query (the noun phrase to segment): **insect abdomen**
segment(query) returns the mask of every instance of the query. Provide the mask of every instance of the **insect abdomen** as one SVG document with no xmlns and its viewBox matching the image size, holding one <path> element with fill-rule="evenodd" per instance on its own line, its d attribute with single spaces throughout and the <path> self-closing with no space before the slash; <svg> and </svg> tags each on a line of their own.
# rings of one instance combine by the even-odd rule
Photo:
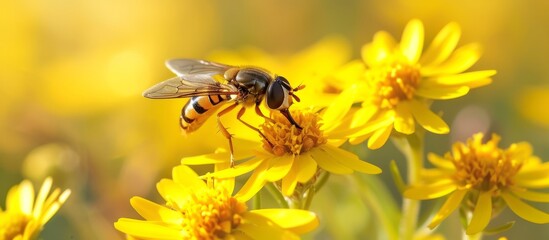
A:
<svg viewBox="0 0 549 240">
<path fill-rule="evenodd" d="M 180 121 L 180 126 L 187 134 L 196 130 L 214 113 L 216 109 L 222 105 L 227 101 L 231 99 L 230 96 L 220 95 L 209 95 L 207 96 L 196 96 L 191 98 L 182 109 Z"/>
</svg>

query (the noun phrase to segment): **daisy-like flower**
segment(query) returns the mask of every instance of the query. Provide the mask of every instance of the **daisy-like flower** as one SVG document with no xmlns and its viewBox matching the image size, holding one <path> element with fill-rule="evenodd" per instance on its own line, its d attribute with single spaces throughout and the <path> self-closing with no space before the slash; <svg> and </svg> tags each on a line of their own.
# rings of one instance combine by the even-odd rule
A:
<svg viewBox="0 0 549 240">
<path fill-rule="evenodd" d="M 6 200 L 6 210 L 0 209 L 0 239 L 14 239 L 23 240 L 36 239 L 43 227 L 53 216 L 70 195 L 71 191 L 68 189 L 62 192 L 57 188 L 50 194 L 52 183 L 52 179 L 48 177 L 43 183 L 38 194 L 35 199 L 35 194 L 33 186 L 29 180 L 24 180 L 18 185 L 13 186 L 8 192 Z"/>
<path fill-rule="evenodd" d="M 248 210 L 245 203 L 248 199 L 232 196 L 234 185 L 234 180 L 218 180 L 208 177 L 206 181 L 201 180 L 195 172 L 187 166 L 181 165 L 173 168 L 173 179 L 163 179 L 156 185 L 161 196 L 166 200 L 166 204 L 158 204 L 139 197 L 133 197 L 130 201 L 134 209 L 146 220 L 141 220 L 122 218 L 115 223 L 115 228 L 135 239 L 171 239 L 175 240 L 184 239 L 299 239 L 298 235 L 312 230 L 318 226 L 318 217 L 313 213 L 305 210 L 285 209 L 270 209 Z"/>
<path fill-rule="evenodd" d="M 427 158 L 437 168 L 431 169 L 425 169 L 423 173 L 423 182 L 409 187 L 404 193 L 405 197 L 419 200 L 440 198 L 448 195 L 444 204 L 436 214 L 428 226 L 432 229 L 438 225 L 456 209 L 461 205 L 472 214 L 466 230 L 467 234 L 475 234 L 483 230 L 488 224 L 491 218 L 507 206 L 520 217 L 528 221 L 536 223 L 549 223 L 549 214 L 541 211 L 528 204 L 522 200 L 537 202 L 549 202 L 549 194 L 530 190 L 532 189 L 549 187 L 549 163 L 543 163 L 536 157 L 532 155 L 532 147 L 526 142 L 515 143 L 506 149 L 498 148 L 500 137 L 494 134 L 487 143 L 482 143 L 483 133 L 477 133 L 465 143 L 458 142 L 453 145 L 452 153 L 446 153 L 443 157 L 430 153 Z"/>
<path fill-rule="evenodd" d="M 240 153 L 236 155 L 238 163 L 234 167 L 215 172 L 213 175 L 220 178 L 233 178 L 251 171 L 254 172 L 238 194 L 248 197 L 255 195 L 267 182 L 277 182 L 283 195 L 291 196 L 298 187 L 298 194 L 305 193 L 322 171 L 338 174 L 350 174 L 357 171 L 369 174 L 377 174 L 381 172 L 380 168 L 361 160 L 354 154 L 338 147 L 347 139 L 340 125 L 351 107 L 353 99 L 352 95 L 356 94 L 356 88 L 351 88 L 339 95 L 331 105 L 327 107 L 320 113 L 311 109 L 299 109 L 299 106 L 293 106 L 290 110 L 291 114 L 295 120 L 303 129 L 299 129 L 293 125 L 278 111 L 271 112 L 271 117 L 273 121 L 267 120 L 259 127 L 264 137 L 260 138 L 256 132 L 246 138 L 253 141 L 245 145 L 241 144 L 234 146 Z M 183 164 L 216 164 L 225 163 L 229 159 L 227 151 L 222 151 L 216 153 L 181 159 Z"/>
<path fill-rule="evenodd" d="M 357 111 L 351 126 L 359 129 L 350 139 L 350 143 L 360 143 L 369 138 L 368 147 L 374 149 L 383 146 L 393 129 L 402 134 L 411 134 L 415 132 L 416 122 L 422 127 L 431 132 L 439 134 L 449 133 L 449 127 L 438 115 L 430 110 L 430 106 L 433 100 L 441 100 L 457 98 L 467 94 L 470 89 L 486 85 L 492 82 L 490 77 L 497 72 L 493 70 L 478 71 L 463 73 L 477 62 L 481 54 L 481 48 L 479 44 L 475 43 L 456 48 L 460 35 L 460 26 L 456 23 L 449 23 L 439 32 L 423 54 L 424 34 L 424 29 L 421 21 L 414 19 L 409 22 L 403 32 L 400 43 L 396 42 L 390 34 L 384 31 L 376 33 L 372 42 L 362 46 L 362 61 L 356 61 L 349 64 L 332 80 L 334 89 L 344 89 L 354 84 L 358 85 L 361 93 L 355 101 L 362 102 L 362 108 Z"/>
</svg>

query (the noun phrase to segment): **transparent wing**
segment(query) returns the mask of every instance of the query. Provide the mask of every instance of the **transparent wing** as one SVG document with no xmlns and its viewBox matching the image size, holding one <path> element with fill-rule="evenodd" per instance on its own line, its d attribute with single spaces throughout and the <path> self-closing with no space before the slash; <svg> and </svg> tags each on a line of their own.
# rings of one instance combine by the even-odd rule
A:
<svg viewBox="0 0 549 240">
<path fill-rule="evenodd" d="M 230 66 L 202 60 L 190 59 L 173 59 L 166 62 L 167 67 L 178 76 L 159 83 L 146 90 L 143 94 L 144 97 L 151 98 L 181 98 L 197 96 L 202 96 L 216 94 L 221 94 L 228 95 L 238 93 L 238 89 L 234 86 L 217 82 L 214 78 L 215 75 L 223 75 L 227 69 L 232 68 Z"/>
<path fill-rule="evenodd" d="M 212 76 L 219 74 L 223 75 L 228 69 L 232 68 L 232 66 L 222 64 L 203 60 L 195 59 L 174 59 L 166 61 L 166 66 L 174 73 L 179 76 L 182 76 L 183 78 L 191 81 L 195 79 L 205 80 L 203 81 L 212 80 Z"/>
<path fill-rule="evenodd" d="M 212 80 L 208 81 L 189 81 L 180 77 L 175 77 L 159 83 L 146 90 L 143 94 L 144 97 L 151 98 L 159 99 L 168 98 L 183 98 L 197 96 L 203 96 L 216 94 L 229 95 L 238 93 L 238 90 L 234 86 L 226 84 L 222 84 L 218 82 Z"/>
</svg>

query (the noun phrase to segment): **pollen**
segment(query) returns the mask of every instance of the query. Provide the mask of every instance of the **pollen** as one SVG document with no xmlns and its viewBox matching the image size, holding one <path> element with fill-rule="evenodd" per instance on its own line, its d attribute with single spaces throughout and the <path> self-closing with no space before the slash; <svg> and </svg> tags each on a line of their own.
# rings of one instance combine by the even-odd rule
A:
<svg viewBox="0 0 549 240">
<path fill-rule="evenodd" d="M 466 144 L 459 142 L 453 146 L 453 157 L 448 154 L 444 157 L 452 159 L 454 165 L 457 171 L 453 177 L 461 185 L 466 188 L 473 188 L 485 191 L 502 189 L 514 185 L 514 177 L 523 165 L 525 159 L 511 151 L 499 148 L 498 144 L 500 140 L 500 136 L 493 135 L 491 140 L 483 144 L 482 142 L 483 134 L 475 134 L 473 138 L 468 140 Z"/>
<path fill-rule="evenodd" d="M 287 118 L 277 111 L 273 111 L 271 115 L 272 121 L 268 120 L 260 126 L 265 137 L 263 140 L 263 148 L 269 152 L 277 156 L 282 156 L 286 154 L 299 155 L 327 142 L 320 127 L 321 127 L 320 118 L 317 113 L 309 111 L 291 111 L 291 114 L 294 119 L 303 129 L 299 129 L 290 123 Z"/>
<path fill-rule="evenodd" d="M 5 212 L 0 212 L 0 239 L 15 239 L 19 235 L 23 235 L 26 226 L 30 219 L 26 216 L 22 214 Z"/>
<path fill-rule="evenodd" d="M 182 224 L 186 239 L 223 239 L 231 233 L 231 231 L 239 226 L 242 220 L 241 214 L 247 210 L 246 205 L 235 198 L 230 196 L 230 194 L 225 188 L 213 186 L 213 182 L 209 182 L 210 187 L 202 189 L 190 195 L 188 200 L 180 210 L 184 216 Z M 169 206 L 174 208 L 176 206 Z"/>
<path fill-rule="evenodd" d="M 370 71 L 366 75 L 369 87 L 373 96 L 372 103 L 383 109 L 392 109 L 401 101 L 412 99 L 421 79 L 419 68 L 414 66 L 398 63 L 396 63 L 391 65 Z"/>
</svg>

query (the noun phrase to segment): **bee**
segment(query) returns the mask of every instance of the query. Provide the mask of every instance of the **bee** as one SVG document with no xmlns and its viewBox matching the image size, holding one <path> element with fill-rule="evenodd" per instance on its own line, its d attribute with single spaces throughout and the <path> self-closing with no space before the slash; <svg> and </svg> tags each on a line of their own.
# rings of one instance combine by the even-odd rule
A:
<svg viewBox="0 0 549 240">
<path fill-rule="evenodd" d="M 178 98 L 190 98 L 182 109 L 179 121 L 181 129 L 186 133 L 190 133 L 198 129 L 213 113 L 217 112 L 217 122 L 220 131 L 229 141 L 231 156 L 231 167 L 234 163 L 233 156 L 232 136 L 221 122 L 220 117 L 233 110 L 238 106 L 242 106 L 237 114 L 237 119 L 246 126 L 256 131 L 264 137 L 263 133 L 257 128 L 241 119 L 247 108 L 255 106 L 255 113 L 266 119 L 271 120 L 261 112 L 259 106 L 265 100 L 266 106 L 271 110 L 277 110 L 285 116 L 290 123 L 301 129 L 299 125 L 293 118 L 288 110 L 294 100 L 300 102 L 294 92 L 303 89 L 303 84 L 293 89 L 288 80 L 281 76 L 274 75 L 261 68 L 248 66 L 238 67 L 197 59 L 175 59 L 166 61 L 166 65 L 176 76 L 152 86 L 143 93 L 144 97 L 155 99 Z M 217 111 L 225 103 L 233 103 L 218 112 Z"/>
</svg>

